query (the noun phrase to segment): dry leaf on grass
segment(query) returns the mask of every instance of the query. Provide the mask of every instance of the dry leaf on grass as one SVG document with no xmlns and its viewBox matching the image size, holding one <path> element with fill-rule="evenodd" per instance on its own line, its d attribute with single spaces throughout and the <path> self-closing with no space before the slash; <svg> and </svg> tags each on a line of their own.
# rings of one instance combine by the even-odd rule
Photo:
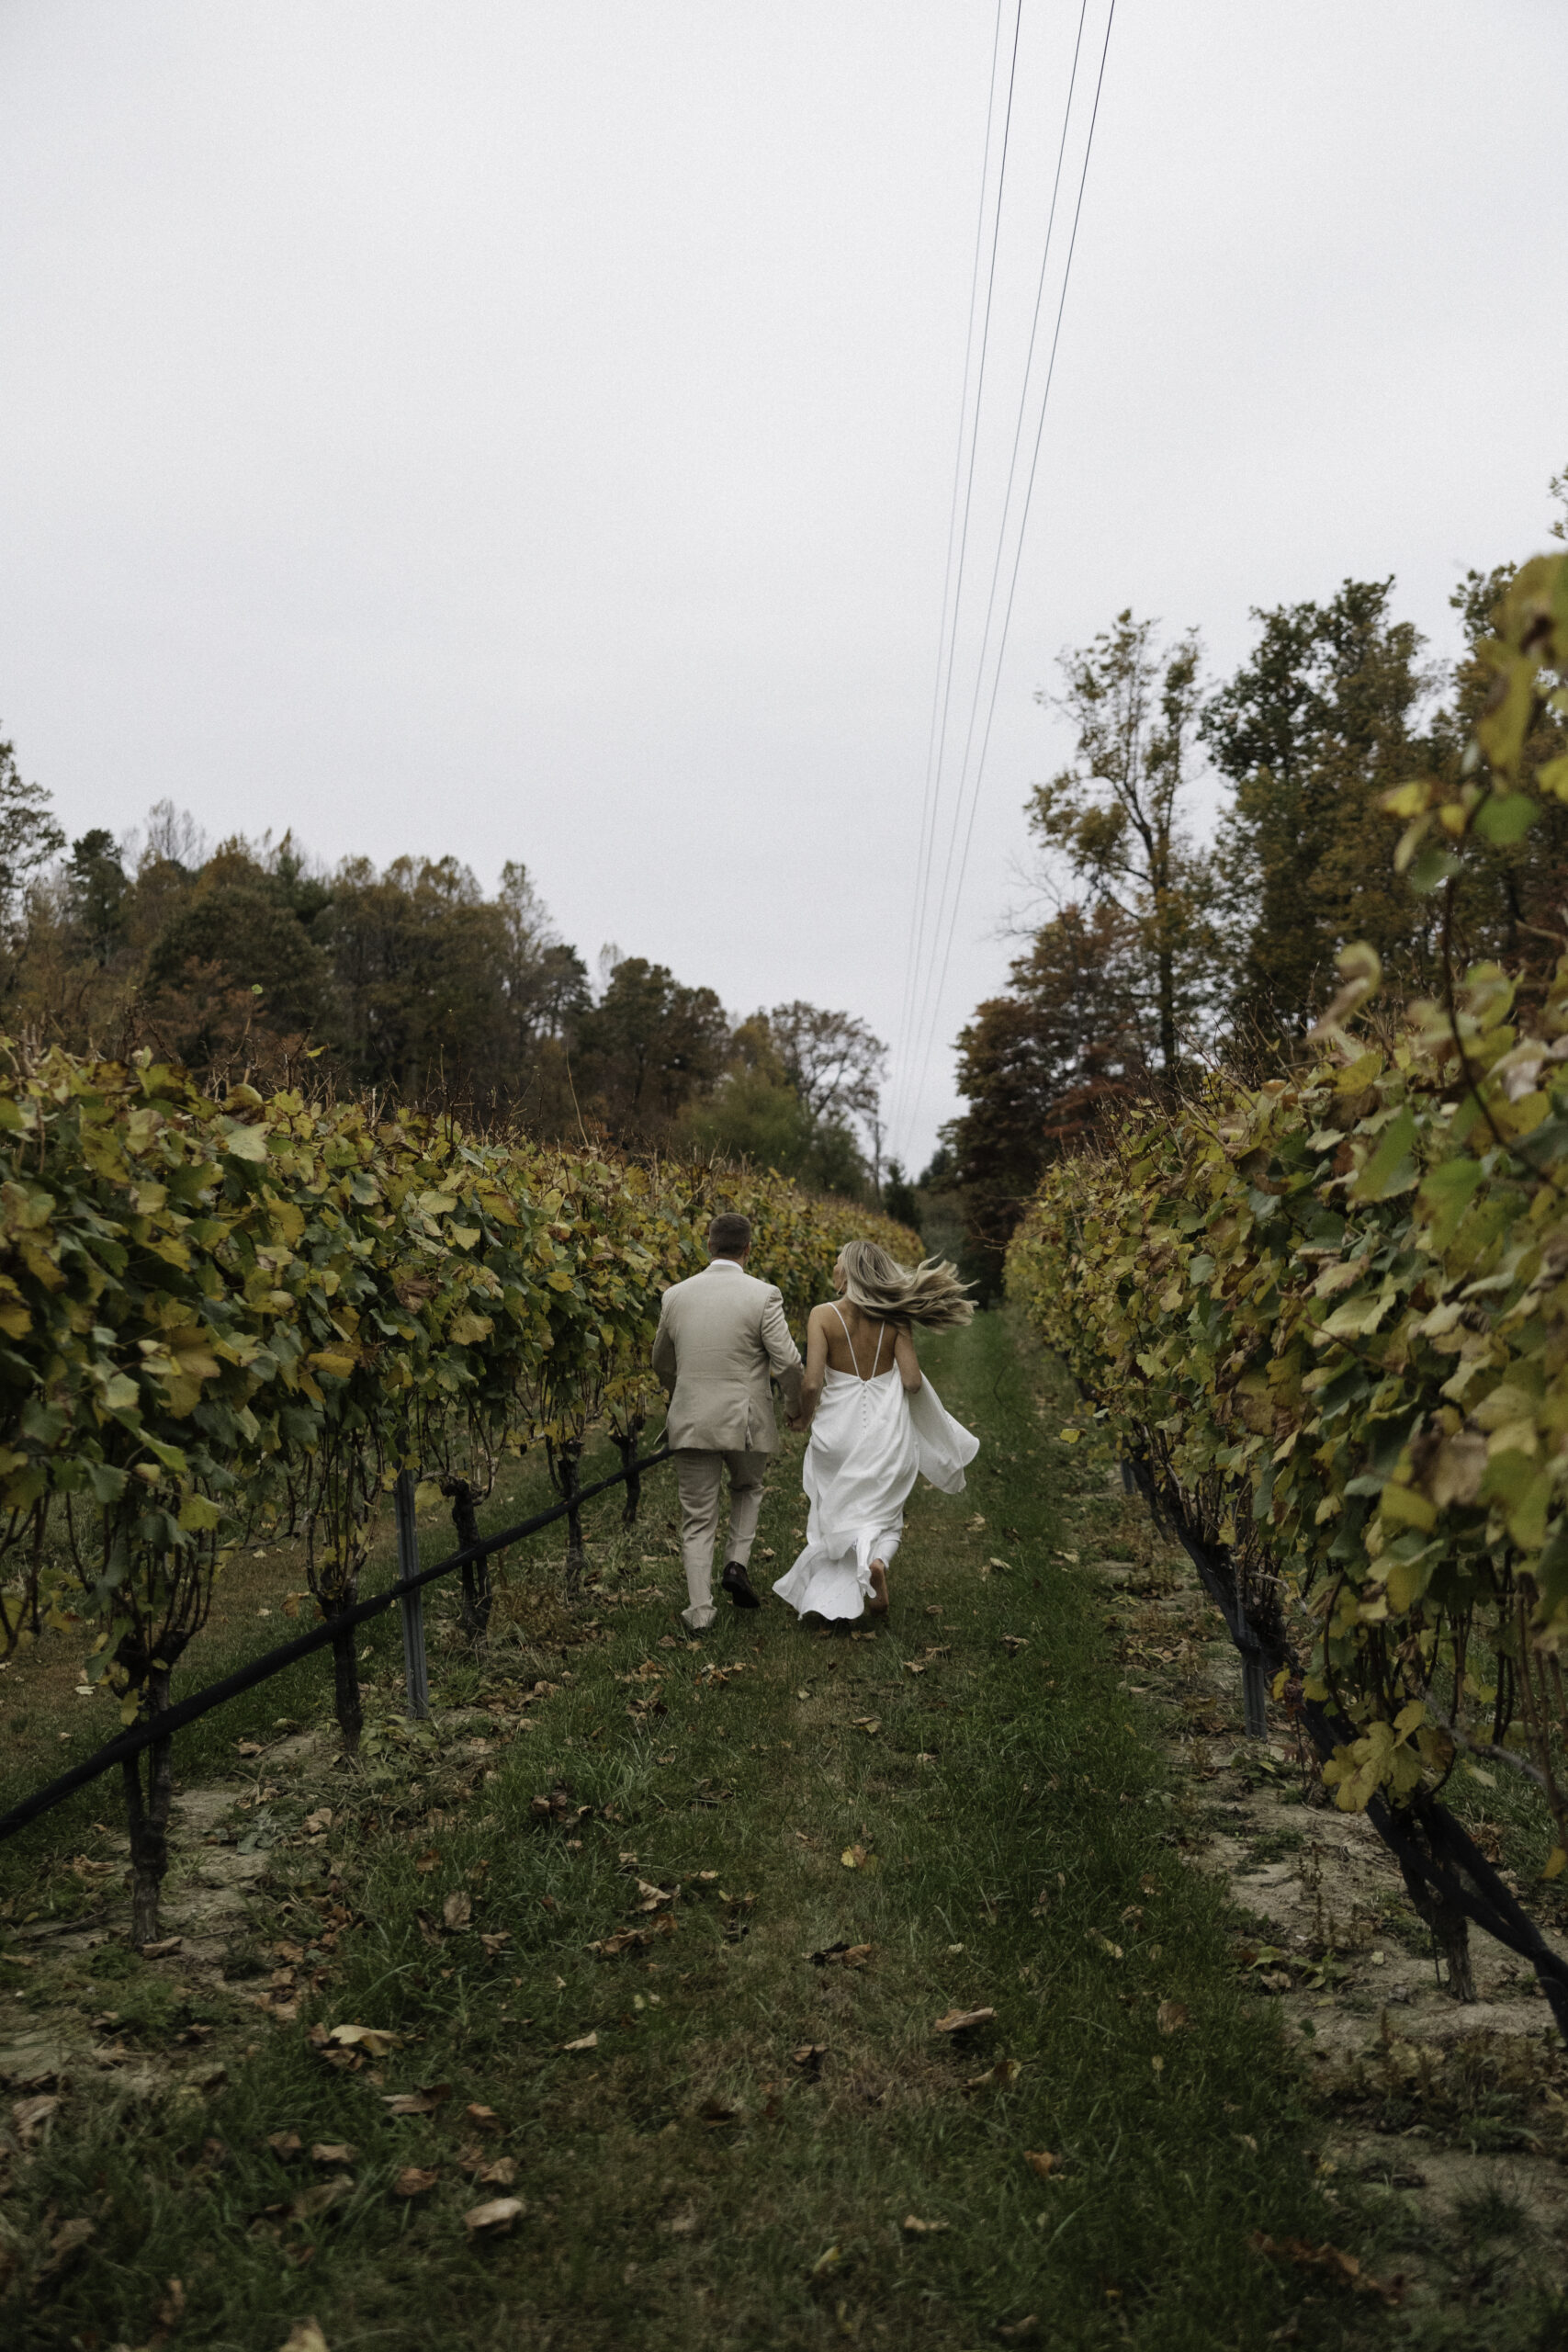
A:
<svg viewBox="0 0 1568 2352">
<path fill-rule="evenodd" d="M 845 1849 L 840 1855 L 841 1865 L 848 1869 L 865 1868 L 870 1859 L 868 1851 L 863 1846 L 857 1844 Z"/>
<path fill-rule="evenodd" d="M 439 2177 L 438 2169 L 409 2166 L 400 2171 L 391 2184 L 391 2193 L 399 2198 L 411 2199 L 426 2193 L 437 2184 Z"/>
<path fill-rule="evenodd" d="M 1043 2177 L 1060 2177 L 1065 2167 L 1065 2159 L 1059 2154 L 1044 2151 L 1025 2151 L 1024 2160 L 1037 2175 Z"/>
<path fill-rule="evenodd" d="M 906 2233 L 913 2235 L 924 2235 L 939 2233 L 950 2230 L 951 2224 L 945 2221 L 921 2219 L 911 2213 L 905 2217 L 902 2227 Z"/>
<path fill-rule="evenodd" d="M 447 1928 L 454 1930 L 468 1928 L 471 1917 L 471 1898 L 467 1893 L 457 1892 L 447 1896 L 443 1905 L 443 1920 Z"/>
<path fill-rule="evenodd" d="M 354 2023 L 333 2026 L 325 2039 L 341 2047 L 354 2047 L 362 2050 L 365 2055 L 373 2058 L 383 2057 L 400 2045 L 401 2037 L 395 2033 Z"/>
<path fill-rule="evenodd" d="M 570 2041 L 558 2046 L 562 2053 L 592 2051 L 598 2047 L 598 2036 L 595 2030 Z"/>
<path fill-rule="evenodd" d="M 266 2135 L 266 2143 L 277 2156 L 286 2160 L 301 2153 L 302 2142 L 298 2132 L 291 2131 L 280 2131 Z"/>
<path fill-rule="evenodd" d="M 1404 2282 L 1402 2277 L 1384 2282 L 1363 2272 L 1359 2260 L 1325 2241 L 1316 2246 L 1295 2236 L 1278 2242 L 1265 2233 L 1255 2233 L 1249 2242 L 1254 2251 L 1272 2260 L 1321 2270 L 1357 2291 L 1374 2295 L 1392 2306 L 1404 2301 Z"/>
<path fill-rule="evenodd" d="M 483 2103 L 469 2103 L 465 2109 L 466 2120 L 472 2128 L 484 2132 L 499 2133 L 502 2128 L 501 2119 L 494 2109 Z"/>
<path fill-rule="evenodd" d="M 874 1715 L 866 1717 L 852 1719 L 852 1727 L 862 1729 L 870 1736 L 877 1736 L 882 1727 L 882 1720 Z"/>
<path fill-rule="evenodd" d="M 792 2052 L 792 2061 L 797 2067 L 814 2072 L 819 2071 L 821 2063 L 828 2051 L 828 2045 L 818 2044 L 802 2044 Z"/>
<path fill-rule="evenodd" d="M 36 2275 L 40 2281 L 55 2276 L 69 2264 L 96 2233 L 94 2222 L 85 2218 L 74 2218 L 65 2222 L 50 2241 L 50 2257 Z"/>
<path fill-rule="evenodd" d="M 1035 2340 L 1039 2336 L 1040 2325 L 1037 2313 L 1032 2312 L 1017 2322 L 1008 2324 L 998 2324 L 996 2332 L 1003 2342 L 1028 2342 Z"/>
<path fill-rule="evenodd" d="M 841 2249 L 837 2244 L 826 2250 L 812 2266 L 809 2275 L 815 2279 L 829 2276 L 839 2267 L 842 2260 Z"/>
<path fill-rule="evenodd" d="M 725 2126 L 740 2119 L 741 2109 L 716 2096 L 705 2100 L 698 2110 L 699 2120 L 710 2127 Z"/>
<path fill-rule="evenodd" d="M 874 1951 L 874 1946 L 870 1942 L 855 1945 L 841 1943 L 805 1955 L 815 1965 L 840 1964 L 847 1967 L 862 1967 L 867 1965 Z"/>
<path fill-rule="evenodd" d="M 665 1912 L 650 1922 L 647 1928 L 625 1928 L 607 1938 L 590 1942 L 587 1949 L 600 1958 L 614 1958 L 629 1950 L 642 1949 L 657 1938 L 677 1933 L 677 1922 L 672 1914 Z"/>
<path fill-rule="evenodd" d="M 432 2113 L 451 2096 L 451 2085 L 446 2082 L 422 2087 L 412 2093 L 383 2095 L 383 2102 L 390 2115 L 414 2114 L 423 2115 Z"/>
<path fill-rule="evenodd" d="M 475 2151 L 481 2160 L 466 2167 L 480 2184 L 509 2188 L 516 2179 L 517 2163 L 513 2157 L 506 2156 L 484 2162 L 482 2151 Z"/>
<path fill-rule="evenodd" d="M 312 2144 L 310 2151 L 311 2161 L 319 2165 L 349 2165 L 355 2161 L 357 2152 L 354 2145 L 344 2143 L 318 2143 Z"/>
<path fill-rule="evenodd" d="M 987 2007 L 969 2010 L 952 2009 L 936 2020 L 932 2031 L 952 2034 L 994 2023 L 996 2014 L 994 2008 Z"/>
<path fill-rule="evenodd" d="M 650 1912 L 675 1900 L 678 1889 L 663 1890 L 657 1885 L 639 1878 L 637 1882 L 638 1894 L 642 1898 L 636 1906 L 638 1911 L 644 1913 Z"/>
<path fill-rule="evenodd" d="M 488 2200 L 469 2210 L 464 2216 L 466 2228 L 474 2234 L 504 2233 L 526 2211 L 524 2201 L 514 2197 L 506 2197 Z"/>
<path fill-rule="evenodd" d="M 490 1956 L 494 1957 L 511 1941 L 511 1931 L 503 1930 L 495 1932 L 481 1932 L 479 1938 L 480 1944 Z"/>
<path fill-rule="evenodd" d="M 339 2174 L 329 2180 L 314 2186 L 296 2198 L 290 2209 L 290 2218 L 299 2221 L 313 2219 L 332 2210 L 353 2194 L 355 2184 L 351 2175 Z"/>
<path fill-rule="evenodd" d="M 1176 1999 L 1165 1999 L 1159 2003 L 1156 2012 L 1156 2021 L 1159 2031 L 1167 2036 L 1190 2026 L 1190 2013 L 1185 2004 Z"/>
<path fill-rule="evenodd" d="M 964 2087 L 974 2090 L 1006 2087 L 1017 2080 L 1022 2070 L 1021 2062 L 1014 2058 L 1004 2058 L 980 2075 L 968 2080 Z"/>
<path fill-rule="evenodd" d="M 180 1950 L 184 1940 L 182 1936 L 176 1935 L 152 1942 L 144 1943 L 138 1948 L 141 1958 L 145 1960 L 155 1960 L 170 1956 Z"/>
<path fill-rule="evenodd" d="M 22 2150 L 30 2148 L 46 2128 L 62 2103 L 62 2095 L 46 2093 L 26 2098 L 14 2103 L 11 2111 L 13 2123 Z"/>
<path fill-rule="evenodd" d="M 318 2323 L 313 2316 L 298 2322 L 279 2352 L 329 2352 L 329 2347 Z"/>
<path fill-rule="evenodd" d="M 423 1874 L 430 1872 L 439 1866 L 441 1858 L 437 1849 L 430 1849 L 417 1858 L 414 1865 L 417 1871 Z"/>
</svg>

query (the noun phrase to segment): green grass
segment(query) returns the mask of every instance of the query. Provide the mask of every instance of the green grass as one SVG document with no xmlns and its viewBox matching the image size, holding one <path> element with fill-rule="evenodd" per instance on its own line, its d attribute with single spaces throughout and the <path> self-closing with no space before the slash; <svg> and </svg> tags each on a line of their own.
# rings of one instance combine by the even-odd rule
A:
<svg viewBox="0 0 1568 2352">
<path fill-rule="evenodd" d="M 141 2103 L 73 2095 L 5 2205 L 17 2243 L 84 2216 L 95 2233 L 56 2277 L 28 2290 L 24 2262 L 0 2316 L 17 2348 L 147 2343 L 173 2277 L 183 2282 L 183 2342 L 270 2352 L 310 2312 L 334 2352 L 352 2347 L 807 2347 L 850 2341 L 964 2352 L 1036 2315 L 1042 2342 L 1196 2352 L 1265 2346 L 1289 2322 L 1300 2345 L 1375 2345 L 1388 2324 L 1377 2306 L 1260 2259 L 1252 2234 L 1356 2242 L 1353 2215 L 1325 2203 L 1276 2019 L 1237 1976 L 1221 1892 L 1179 1860 L 1182 1805 L 1136 1701 L 1118 1692 L 1102 1594 L 1055 1560 L 1099 1510 L 1099 1488 L 1035 1409 L 1047 1372 L 997 1314 L 928 1352 L 944 1397 L 986 1441 L 964 1498 L 916 1498 L 887 1627 L 862 1641 L 728 1611 L 699 1653 L 676 1641 L 674 1562 L 647 1597 L 669 1498 L 657 1476 L 646 1483 L 647 1530 L 608 1553 L 593 1631 L 575 1639 L 543 1601 L 486 1676 L 438 1667 L 439 1695 L 488 1702 L 495 1744 L 481 1756 L 392 1750 L 366 1777 L 337 1773 L 330 1838 L 274 1850 L 254 1938 L 294 1941 L 324 1981 L 293 2023 L 248 2022 L 224 2041 L 225 2083 Z M 463 2162 L 511 2157 L 526 2211 L 506 2236 L 471 2243 L 462 2214 L 483 2197 Z M 308 2040 L 310 2022 L 366 2024 L 401 2038 L 383 2059 L 334 2070 Z M 761 1540 L 787 1564 L 805 1521 L 793 1445 L 765 1502 Z M 669 1907 L 677 1929 L 611 1960 L 587 1948 Z M 388 2094 L 449 2084 L 434 2114 L 392 2118 Z M 504 1680 L 556 1682 L 524 1731 Z M 933 2030 L 944 2011 L 987 2007 L 996 2024 L 957 2038 Z M 310 2186 L 347 2170 L 353 2185 L 329 2211 L 309 2210 Z M 407 2165 L 438 2174 L 417 2199 L 390 2193 Z M 314 2141 L 352 2144 L 349 2165 L 311 2166 Z M 234 1723 L 182 1773 L 233 1757 Z M 570 1813 L 541 1823 L 532 1801 L 559 1785 Z M 866 1964 L 817 1963 L 812 1953 L 866 1943 Z M 304 2159 L 276 2155 L 266 2137 L 292 2130 Z M 641 1913 L 638 1880 L 680 1896 Z M 450 1896 L 468 1896 L 471 1926 L 444 1924 Z M 1160 2004 L 1179 2003 L 1189 2022 L 1162 2032 Z"/>
</svg>

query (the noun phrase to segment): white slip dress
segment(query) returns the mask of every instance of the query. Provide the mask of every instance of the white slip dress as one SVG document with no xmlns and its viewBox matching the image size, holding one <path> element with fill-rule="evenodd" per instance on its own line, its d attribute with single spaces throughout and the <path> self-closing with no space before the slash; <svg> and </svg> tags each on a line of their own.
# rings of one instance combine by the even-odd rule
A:
<svg viewBox="0 0 1568 2352">
<path fill-rule="evenodd" d="M 872 1592 L 870 1564 L 874 1559 L 890 1565 L 900 1543 L 905 1504 L 919 1475 L 948 1494 L 964 1490 L 964 1468 L 978 1452 L 978 1440 L 947 1412 L 928 1379 L 913 1394 L 905 1389 L 896 1365 L 878 1371 L 886 1326 L 879 1335 L 872 1374 L 863 1377 L 846 1322 L 839 1316 L 856 1371 L 851 1374 L 828 1368 L 804 1463 L 803 1486 L 809 1504 L 807 1547 L 772 1589 L 798 1611 L 842 1621 L 860 1617 Z"/>
</svg>

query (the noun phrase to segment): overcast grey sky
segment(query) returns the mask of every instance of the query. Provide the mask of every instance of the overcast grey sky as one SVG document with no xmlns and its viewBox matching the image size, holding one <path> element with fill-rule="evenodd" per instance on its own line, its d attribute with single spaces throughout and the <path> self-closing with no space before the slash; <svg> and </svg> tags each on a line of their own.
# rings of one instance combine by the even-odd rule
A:
<svg viewBox="0 0 1568 2352">
<path fill-rule="evenodd" d="M 525 860 L 564 933 L 592 961 L 608 940 L 716 988 L 735 1012 L 797 995 L 898 1024 L 936 656 L 994 17 L 993 0 L 446 0 L 438 9 L 393 0 L 0 0 L 6 196 L 0 225 L 0 724 L 71 830 L 131 827 L 168 795 L 215 834 L 292 828 L 317 857 L 456 853 L 490 886 L 507 857 Z M 1397 573 L 1401 605 L 1446 647 L 1452 578 L 1543 543 L 1547 477 L 1568 459 L 1562 142 L 1568 54 L 1560 0 L 1119 0 L 1030 529 L 931 1070 L 896 1144 L 919 1161 L 953 1105 L 951 1037 L 1004 973 L 1025 794 L 1063 748 L 1032 691 L 1122 605 L 1202 628 L 1220 670 L 1245 650 L 1249 605 L 1331 593 L 1344 575 Z M 998 450 L 1009 441 L 1077 6 L 1024 0 L 987 396 Z M 972 528 L 988 577 L 999 473 L 985 445 Z"/>
</svg>

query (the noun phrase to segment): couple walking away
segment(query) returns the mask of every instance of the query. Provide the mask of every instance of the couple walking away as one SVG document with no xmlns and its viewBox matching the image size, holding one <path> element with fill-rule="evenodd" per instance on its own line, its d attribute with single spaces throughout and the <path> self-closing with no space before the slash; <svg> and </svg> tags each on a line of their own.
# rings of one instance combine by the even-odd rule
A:
<svg viewBox="0 0 1568 2352">
<path fill-rule="evenodd" d="M 675 1464 L 688 1602 L 682 1620 L 694 1635 L 714 1623 L 712 1576 L 724 1470 L 729 1476 L 729 1521 L 721 1585 L 740 1608 L 760 1606 L 748 1572 L 768 1463 L 779 1443 L 770 1383 L 778 1380 L 792 1429 L 810 1430 L 802 1478 L 809 1507 L 807 1546 L 772 1589 L 798 1611 L 840 1621 L 888 1611 L 887 1572 L 900 1543 L 905 1503 L 919 1474 L 946 1493 L 960 1493 L 979 1442 L 948 1414 L 919 1367 L 913 1329 L 942 1330 L 966 1324 L 975 1311 L 951 1265 L 930 1261 L 911 1271 L 865 1239 L 845 1244 L 833 1271 L 837 1299 L 811 1309 L 805 1367 L 788 1330 L 778 1289 L 746 1273 L 751 1227 L 742 1216 L 723 1213 L 708 1227 L 709 1266 L 665 1292 L 651 1361 L 670 1400 L 666 1433 Z"/>
</svg>

